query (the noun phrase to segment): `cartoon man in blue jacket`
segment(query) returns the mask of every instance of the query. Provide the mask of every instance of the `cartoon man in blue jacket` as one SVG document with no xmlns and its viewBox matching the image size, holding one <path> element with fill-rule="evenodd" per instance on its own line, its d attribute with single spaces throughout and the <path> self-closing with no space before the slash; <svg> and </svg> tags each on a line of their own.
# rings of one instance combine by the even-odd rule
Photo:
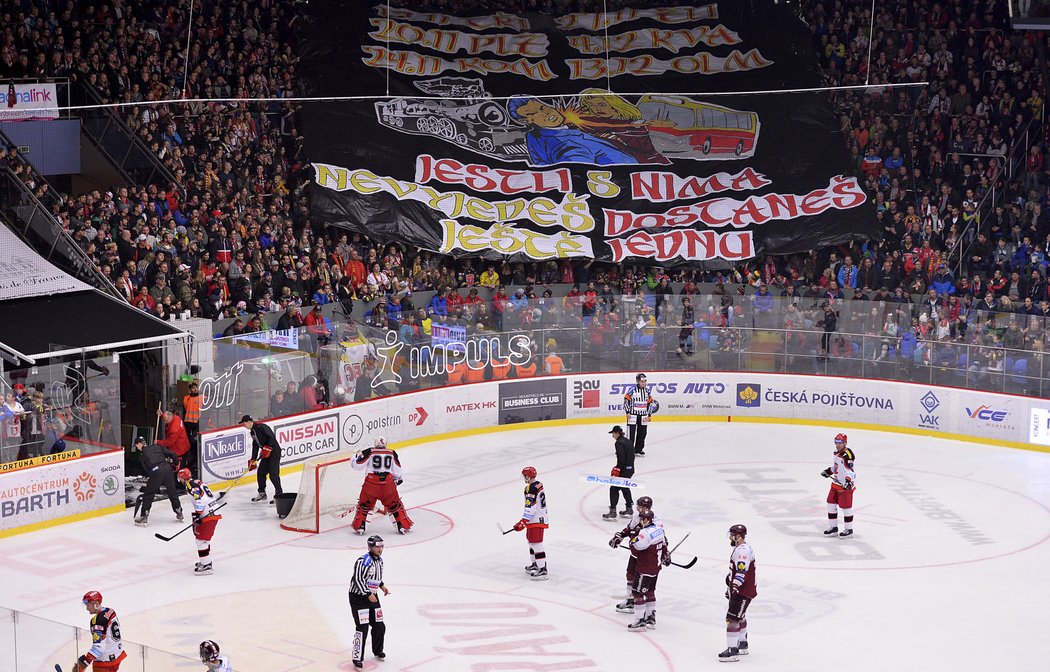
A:
<svg viewBox="0 0 1050 672">
<path fill-rule="evenodd" d="M 531 163 L 538 166 L 565 163 L 581 163 L 595 165 L 612 165 L 637 164 L 637 159 L 604 140 L 570 126 L 562 112 L 538 99 L 521 96 L 510 99 L 508 109 L 512 118 L 531 127 L 525 138 Z"/>
</svg>

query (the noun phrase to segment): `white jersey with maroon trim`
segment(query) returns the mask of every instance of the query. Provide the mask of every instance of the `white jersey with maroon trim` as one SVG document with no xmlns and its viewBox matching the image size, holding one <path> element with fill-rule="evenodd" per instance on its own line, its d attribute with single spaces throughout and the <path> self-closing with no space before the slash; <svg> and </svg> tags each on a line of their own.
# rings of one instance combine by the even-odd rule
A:
<svg viewBox="0 0 1050 672">
<path fill-rule="evenodd" d="M 752 599 L 757 596 L 757 585 L 755 573 L 755 558 L 753 548 L 748 543 L 741 543 L 733 548 L 730 561 L 730 573 L 727 577 L 727 582 L 736 585 L 740 594 L 745 597 Z"/>
<path fill-rule="evenodd" d="M 123 649 L 119 621 L 114 610 L 103 606 L 100 611 L 91 618 L 91 629 L 92 645 L 88 653 L 95 661 L 106 662 L 113 661 L 123 653 Z"/>
<path fill-rule="evenodd" d="M 525 497 L 524 510 L 521 518 L 526 521 L 526 526 L 541 525 L 545 527 L 549 524 L 549 517 L 544 489 L 541 482 L 535 480 L 524 487 L 524 493 Z"/>
<path fill-rule="evenodd" d="M 217 660 L 207 663 L 209 672 L 233 672 L 229 658 L 225 656 L 220 656 Z"/>
<path fill-rule="evenodd" d="M 366 448 L 357 455 L 351 466 L 356 470 L 383 476 L 389 473 L 396 479 L 402 479 L 402 471 L 398 455 L 394 450 L 387 448 Z"/>
<path fill-rule="evenodd" d="M 636 509 L 630 521 L 627 525 L 619 534 L 623 537 L 630 538 L 636 536 L 641 528 L 640 516 Z M 658 528 L 663 529 L 664 525 L 661 518 L 654 513 L 653 524 Z M 634 546 L 630 545 L 630 551 L 631 555 L 637 557 L 637 552 Z"/>
</svg>

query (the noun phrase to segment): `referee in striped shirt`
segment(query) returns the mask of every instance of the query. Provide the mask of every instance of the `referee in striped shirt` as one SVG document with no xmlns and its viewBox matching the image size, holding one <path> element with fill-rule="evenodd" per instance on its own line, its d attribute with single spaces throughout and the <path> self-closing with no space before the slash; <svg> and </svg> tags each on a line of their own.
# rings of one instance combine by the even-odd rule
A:
<svg viewBox="0 0 1050 672">
<path fill-rule="evenodd" d="M 368 551 L 355 562 L 352 580 L 349 592 L 349 599 L 356 627 L 353 649 L 353 664 L 355 668 L 362 668 L 365 646 L 367 642 L 369 627 L 373 629 L 372 651 L 377 660 L 384 661 L 386 656 L 383 651 L 386 627 L 383 618 L 382 608 L 378 596 L 378 591 L 382 590 L 384 596 L 390 594 L 383 581 L 383 561 L 381 557 L 384 547 L 384 540 L 378 535 L 372 535 L 367 539 Z"/>
</svg>

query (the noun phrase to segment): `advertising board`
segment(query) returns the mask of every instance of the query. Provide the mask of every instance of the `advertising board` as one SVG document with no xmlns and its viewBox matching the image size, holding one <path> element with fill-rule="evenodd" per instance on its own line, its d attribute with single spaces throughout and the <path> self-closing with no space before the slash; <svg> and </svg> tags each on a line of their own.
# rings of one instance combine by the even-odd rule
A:
<svg viewBox="0 0 1050 672">
<path fill-rule="evenodd" d="M 116 450 L 76 459 L 0 474 L 0 530 L 8 530 L 49 520 L 86 513 L 99 509 L 124 505 L 124 451 Z"/>
</svg>

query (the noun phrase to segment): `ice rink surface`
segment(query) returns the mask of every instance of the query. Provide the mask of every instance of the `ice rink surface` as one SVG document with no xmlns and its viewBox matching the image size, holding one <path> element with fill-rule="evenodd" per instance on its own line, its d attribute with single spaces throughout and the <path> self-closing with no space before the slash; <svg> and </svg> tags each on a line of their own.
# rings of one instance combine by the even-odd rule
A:
<svg viewBox="0 0 1050 672">
<path fill-rule="evenodd" d="M 725 578 L 730 550 L 725 530 L 733 523 L 746 523 L 756 559 L 759 594 L 748 613 L 751 652 L 732 669 L 803 672 L 842 666 L 857 672 L 1046 668 L 1050 639 L 1040 634 L 1050 596 L 1050 454 L 889 433 L 850 430 L 850 446 L 857 453 L 856 537 L 825 539 L 827 482 L 818 473 L 831 462 L 833 429 L 770 424 L 654 422 L 635 476 L 663 519 L 671 544 L 692 533 L 675 555 L 678 563 L 699 556 L 693 569 L 664 568 L 658 583 L 658 629 L 638 634 L 625 630 L 632 617 L 615 613 L 613 595 L 623 592 L 627 553 L 606 544 L 625 521 L 605 522 L 609 491 L 582 482 L 584 473 L 607 474 L 614 462 L 609 426 L 596 424 L 496 432 L 404 448 L 400 453 L 406 476 L 401 493 L 417 528 L 400 537 L 387 517 L 371 521 L 368 532 L 385 536 L 387 663 L 366 660 L 365 668 L 416 672 L 590 670 L 690 671 L 720 667 L 715 655 L 724 649 Z M 179 529 L 166 501 L 155 503 L 150 528 L 133 527 L 130 511 L 0 541 L 1 604 L 62 623 L 85 626 L 88 618 L 79 600 L 87 589 L 99 590 L 121 619 L 125 639 L 192 658 L 201 639 L 216 639 L 240 672 L 349 671 L 353 626 L 346 595 L 351 566 L 365 544 L 346 527 L 315 536 L 281 531 L 272 506 L 251 503 L 252 486 L 232 490 L 214 541 L 215 575 L 194 577 L 195 548 L 189 532 L 166 544 L 152 535 Z M 546 538 L 550 581 L 532 582 L 522 569 L 529 559 L 524 534 L 498 534 L 519 518 L 523 502 L 520 469 L 532 464 L 545 486 L 552 522 Z M 71 648 L 42 637 L 17 644 L 43 670 L 72 661 Z M 286 490 L 294 490 L 299 476 L 286 477 Z M 186 662 L 169 669 L 201 669 Z"/>
</svg>

